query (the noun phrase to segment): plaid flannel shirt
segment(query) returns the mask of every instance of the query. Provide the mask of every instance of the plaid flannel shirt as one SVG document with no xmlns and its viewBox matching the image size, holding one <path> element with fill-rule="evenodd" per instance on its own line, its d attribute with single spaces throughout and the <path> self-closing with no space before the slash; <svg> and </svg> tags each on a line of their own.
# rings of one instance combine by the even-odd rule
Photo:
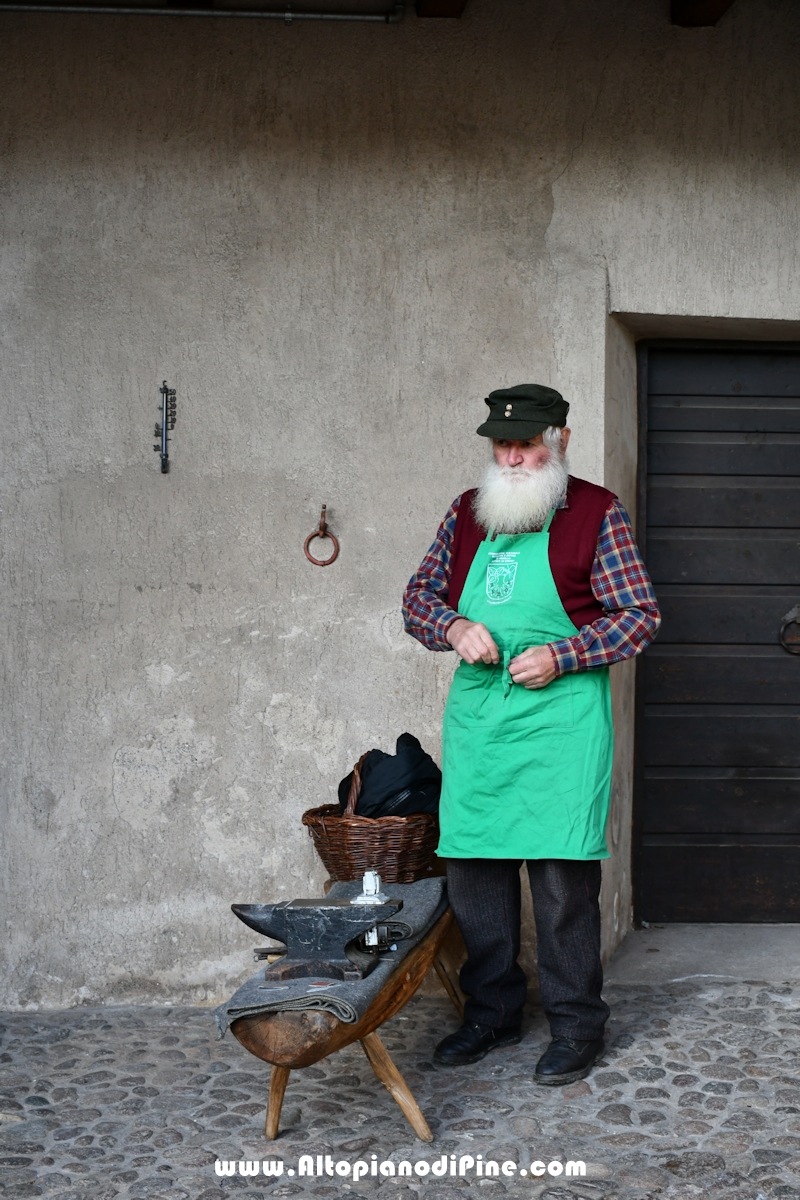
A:
<svg viewBox="0 0 800 1200">
<path fill-rule="evenodd" d="M 581 628 L 578 635 L 548 643 L 557 675 L 611 664 L 642 652 L 655 638 L 661 619 L 654 591 L 634 538 L 629 517 L 623 505 L 616 499 L 610 503 L 599 531 L 596 553 L 590 576 L 591 591 L 604 610 L 604 616 Z M 405 630 L 429 649 L 443 651 L 452 649 L 446 637 L 447 631 L 459 615 L 444 599 L 449 589 L 452 542 L 461 496 L 451 506 L 440 526 L 435 540 L 406 588 L 403 605 Z M 566 507 L 566 498 L 559 507 Z"/>
</svg>

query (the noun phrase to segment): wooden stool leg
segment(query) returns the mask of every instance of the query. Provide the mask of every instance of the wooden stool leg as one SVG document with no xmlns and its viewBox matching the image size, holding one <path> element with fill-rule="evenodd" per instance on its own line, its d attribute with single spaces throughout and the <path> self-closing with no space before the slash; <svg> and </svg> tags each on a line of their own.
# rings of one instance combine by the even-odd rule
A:
<svg viewBox="0 0 800 1200">
<path fill-rule="evenodd" d="M 374 1031 L 361 1039 L 361 1044 L 377 1077 L 386 1087 L 401 1109 L 417 1135 L 423 1141 L 429 1142 L 433 1140 L 433 1135 L 414 1097 L 378 1035 Z"/>
<path fill-rule="evenodd" d="M 460 1018 L 464 1020 L 464 1006 L 454 983 L 449 973 L 447 965 L 438 954 L 433 961 L 433 966 L 438 977 L 455 1008 Z"/>
<path fill-rule="evenodd" d="M 290 1068 L 274 1065 L 271 1073 L 270 1088 L 265 1125 L 265 1137 L 269 1140 L 274 1140 L 278 1134 L 280 1116 L 284 1095 L 290 1074 Z"/>
</svg>

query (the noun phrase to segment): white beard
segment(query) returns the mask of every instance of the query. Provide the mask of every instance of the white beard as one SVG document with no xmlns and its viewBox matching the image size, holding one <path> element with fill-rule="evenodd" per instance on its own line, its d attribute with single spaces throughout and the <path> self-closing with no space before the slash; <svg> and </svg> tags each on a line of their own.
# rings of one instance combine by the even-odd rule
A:
<svg viewBox="0 0 800 1200">
<path fill-rule="evenodd" d="M 549 460 L 540 467 L 532 470 L 521 467 L 500 467 L 495 462 L 489 463 L 475 501 L 475 514 L 480 524 L 486 529 L 493 529 L 496 533 L 517 534 L 541 529 L 551 509 L 555 508 L 565 496 L 568 483 L 568 465 L 565 457 L 551 450 Z"/>
</svg>

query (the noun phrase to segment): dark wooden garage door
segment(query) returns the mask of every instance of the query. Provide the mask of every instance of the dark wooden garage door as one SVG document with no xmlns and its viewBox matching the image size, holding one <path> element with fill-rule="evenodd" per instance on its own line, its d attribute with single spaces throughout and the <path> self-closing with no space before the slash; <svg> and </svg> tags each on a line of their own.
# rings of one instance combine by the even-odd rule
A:
<svg viewBox="0 0 800 1200">
<path fill-rule="evenodd" d="M 800 601 L 800 348 L 715 347 L 648 347 L 640 362 L 646 382 L 647 480 L 645 554 L 663 612 L 661 635 L 644 657 L 644 704 L 639 707 L 640 798 L 638 807 L 640 917 L 652 921 L 800 921 L 800 657 L 780 644 L 782 620 Z M 800 650 L 800 617 L 784 629 L 783 641 Z"/>
</svg>

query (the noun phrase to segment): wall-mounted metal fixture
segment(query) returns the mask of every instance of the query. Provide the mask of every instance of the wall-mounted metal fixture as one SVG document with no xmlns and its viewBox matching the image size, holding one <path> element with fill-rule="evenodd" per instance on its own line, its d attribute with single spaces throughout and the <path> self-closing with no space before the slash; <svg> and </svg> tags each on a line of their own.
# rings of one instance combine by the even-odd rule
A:
<svg viewBox="0 0 800 1200">
<path fill-rule="evenodd" d="M 670 18 L 673 25 L 692 27 L 714 26 L 733 4 L 734 0 L 671 0 L 670 11 Z"/>
<path fill-rule="evenodd" d="M 17 12 L 161 16 L 190 17 L 205 17 L 278 19 L 289 25 L 297 21 L 371 22 L 375 23 L 396 24 L 404 19 L 404 4 L 394 4 L 387 13 L 346 13 L 295 11 L 288 5 L 281 10 L 233 9 L 208 7 L 188 8 L 174 8 L 170 7 L 47 3 L 43 4 L 27 3 L 0 3 L 0 11 Z"/>
<path fill-rule="evenodd" d="M 319 527 L 306 538 L 304 544 L 304 552 L 308 560 L 315 565 L 322 566 L 329 565 L 335 561 L 339 553 L 339 540 L 328 530 L 326 516 L 327 505 L 323 504 L 321 512 Z M 333 546 L 333 553 L 328 559 L 320 560 L 311 554 L 309 548 L 311 542 L 317 538 L 332 540 Z"/>
<path fill-rule="evenodd" d="M 784 615 L 779 634 L 779 641 L 784 650 L 792 654 L 800 655 L 800 604 L 795 606 Z"/>
<path fill-rule="evenodd" d="M 168 473 L 169 469 L 168 438 L 169 433 L 174 429 L 176 421 L 176 390 L 168 387 L 165 380 L 159 390 L 161 397 L 160 409 L 161 413 L 161 423 L 155 423 L 154 436 L 160 438 L 160 443 L 153 445 L 154 452 L 160 452 L 161 458 L 161 473 Z"/>
</svg>

